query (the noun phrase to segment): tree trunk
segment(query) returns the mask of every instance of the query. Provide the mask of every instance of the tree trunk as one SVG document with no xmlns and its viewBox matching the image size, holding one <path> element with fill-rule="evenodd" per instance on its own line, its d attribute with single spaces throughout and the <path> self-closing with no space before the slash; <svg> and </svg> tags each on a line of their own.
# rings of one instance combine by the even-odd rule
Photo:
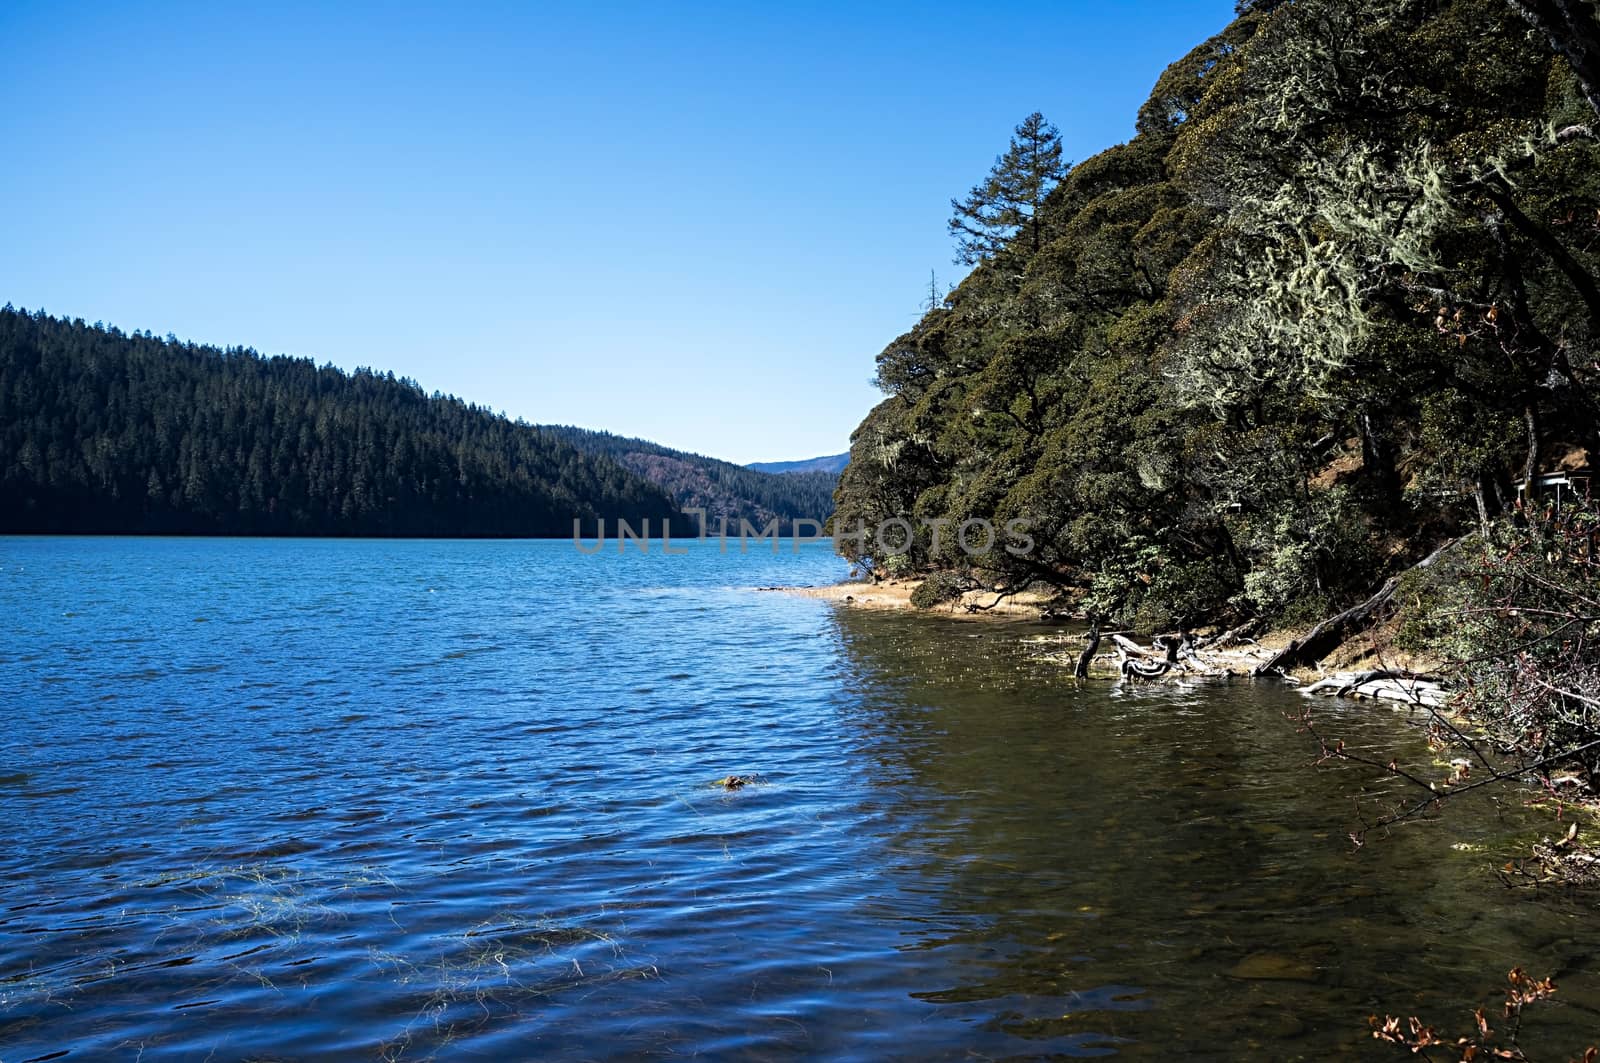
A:
<svg viewBox="0 0 1600 1063">
<path fill-rule="evenodd" d="M 1323 659 L 1352 635 L 1370 625 L 1381 608 L 1391 600 L 1405 574 L 1430 567 L 1461 539 L 1454 539 L 1445 543 L 1405 573 L 1389 578 L 1378 592 L 1364 602 L 1318 624 L 1302 639 L 1292 641 L 1270 659 L 1254 669 L 1253 674 L 1259 676 L 1314 664 Z"/>
<path fill-rule="evenodd" d="M 1377 487 L 1382 498 L 1391 502 L 1398 500 L 1401 492 L 1401 485 L 1392 449 L 1375 426 L 1370 412 L 1362 411 L 1359 418 L 1362 447 L 1363 471 Z"/>
<path fill-rule="evenodd" d="M 1524 469 L 1524 489 L 1531 495 L 1539 469 L 1541 458 L 1538 415 L 1534 405 L 1530 403 L 1524 406 L 1523 415 L 1527 439 L 1527 452 Z"/>
<path fill-rule="evenodd" d="M 1490 530 L 1491 516 L 1485 490 L 1485 480 L 1481 475 L 1473 490 L 1473 496 L 1478 514 L 1480 525 L 1480 531 L 1486 538 Z"/>
</svg>

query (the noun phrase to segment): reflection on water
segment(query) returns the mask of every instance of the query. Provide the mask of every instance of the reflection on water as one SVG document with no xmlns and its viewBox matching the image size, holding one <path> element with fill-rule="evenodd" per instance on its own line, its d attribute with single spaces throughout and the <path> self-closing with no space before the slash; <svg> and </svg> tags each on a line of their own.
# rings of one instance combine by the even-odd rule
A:
<svg viewBox="0 0 1600 1063">
<path fill-rule="evenodd" d="M 739 588 L 837 579 L 841 565 L 817 547 L 796 555 L 578 556 L 568 544 L 0 539 L 0 609 L 13 631 L 0 649 L 0 807 L 8 840 L 0 855 L 0 1058 L 482 1058 L 676 1056 L 858 1059 L 1083 1056 L 1316 1059 L 1378 1049 L 1363 1030 L 1368 1013 L 1420 1012 L 1441 1025 L 1466 1019 L 1514 962 L 1558 978 L 1561 1004 L 1528 1015 L 1533 1043 L 1569 1050 L 1600 1026 L 1593 920 L 1584 904 L 1504 894 L 1491 873 L 1510 845 L 1545 826 L 1512 795 L 1481 799 L 1351 852 L 1352 793 L 1375 782 L 1357 769 L 1311 769 L 1309 746 L 1284 718 L 1301 700 L 1278 687 L 1243 685 L 1184 691 L 1073 684 L 1059 668 L 1031 661 L 1014 628 L 836 611 L 825 604 Z M 1334 729 L 1353 745 L 1418 754 L 1388 709 L 1344 714 Z M 733 792 L 714 785 L 732 772 L 761 778 Z"/>
<path fill-rule="evenodd" d="M 1277 1059 L 1367 1048 L 1362 1018 L 1375 1011 L 1420 1010 L 1438 1023 L 1460 1023 L 1475 993 L 1492 1000 L 1503 972 L 1516 962 L 1561 972 L 1565 1007 L 1528 1021 L 1568 1050 L 1596 1030 L 1600 988 L 1590 957 L 1597 937 L 1584 907 L 1508 897 L 1490 874 L 1496 854 L 1545 823 L 1522 809 L 1516 795 L 1462 803 L 1445 823 L 1416 824 L 1355 853 L 1344 834 L 1356 823 L 1352 793 L 1383 801 L 1370 776 L 1356 769 L 1310 769 L 1307 742 L 1284 718 L 1302 707 L 1299 697 L 1276 686 L 1243 683 L 1178 694 L 1164 688 L 1073 687 L 1024 658 L 1006 631 L 937 627 L 915 619 L 840 615 L 847 653 L 859 663 L 861 713 L 879 723 L 878 755 L 906 785 L 923 789 L 894 847 L 896 876 L 936 910 L 915 946 L 936 956 L 943 983 L 914 994 L 964 1013 L 1004 1053 L 1000 1034 L 1037 1040 L 1039 1052 L 1089 1048 L 1137 1053 L 1171 1047 L 1225 1057 L 1247 1047 Z M 1419 743 L 1400 734 L 1390 710 L 1345 713 L 1333 727 L 1353 745 L 1417 755 Z"/>
</svg>

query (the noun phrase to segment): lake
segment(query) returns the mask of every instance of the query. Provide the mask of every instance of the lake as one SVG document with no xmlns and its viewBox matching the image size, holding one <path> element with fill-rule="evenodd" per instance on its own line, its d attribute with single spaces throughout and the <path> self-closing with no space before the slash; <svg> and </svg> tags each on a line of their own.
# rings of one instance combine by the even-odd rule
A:
<svg viewBox="0 0 1600 1063">
<path fill-rule="evenodd" d="M 0 838 L 0 1059 L 606 1059 L 1329 1058 L 1409 1058 L 1370 1039 L 1367 1015 L 1402 1012 L 1462 1032 L 1516 963 L 1561 985 L 1555 1003 L 1528 1011 L 1526 1045 L 1565 1059 L 1600 1028 L 1600 924 L 1589 901 L 1506 891 L 1493 873 L 1522 842 L 1557 829 L 1513 791 L 1476 798 L 1354 849 L 1358 792 L 1374 815 L 1400 795 L 1363 768 L 1311 766 L 1315 749 L 1288 719 L 1305 700 L 1275 683 L 1184 689 L 1075 683 L 1025 639 L 1047 629 L 855 611 L 752 587 L 836 582 L 846 570 L 824 543 L 777 555 L 690 544 L 687 556 L 580 554 L 570 542 L 87 539 L 0 539 Z M 1357 747 L 1427 762 L 1432 755 L 1396 709 L 1321 703 L 1324 727 Z M 731 773 L 759 778 L 731 792 L 716 783 Z"/>
</svg>

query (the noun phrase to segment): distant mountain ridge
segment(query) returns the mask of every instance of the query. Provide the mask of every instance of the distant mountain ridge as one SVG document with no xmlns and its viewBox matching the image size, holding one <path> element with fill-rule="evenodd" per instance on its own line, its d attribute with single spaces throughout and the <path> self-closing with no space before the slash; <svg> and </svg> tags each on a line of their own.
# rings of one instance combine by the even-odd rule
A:
<svg viewBox="0 0 1600 1063">
<path fill-rule="evenodd" d="M 652 442 L 571 426 L 542 425 L 538 429 L 587 453 L 604 456 L 667 491 L 680 508 L 705 510 L 710 532 L 716 534 L 721 519 L 727 518 L 730 534 L 736 534 L 742 519 L 759 529 L 776 518 L 781 536 L 793 534 L 794 521 L 800 518 L 824 523 L 832 514 L 837 471 L 800 471 L 777 473 L 676 450 Z M 801 533 L 815 531 L 806 526 Z"/>
<path fill-rule="evenodd" d="M 843 471 L 850 459 L 849 452 L 795 461 L 764 462 L 750 463 L 744 467 L 752 470 L 774 474 L 789 474 L 819 472 L 831 473 L 836 476 Z"/>
</svg>

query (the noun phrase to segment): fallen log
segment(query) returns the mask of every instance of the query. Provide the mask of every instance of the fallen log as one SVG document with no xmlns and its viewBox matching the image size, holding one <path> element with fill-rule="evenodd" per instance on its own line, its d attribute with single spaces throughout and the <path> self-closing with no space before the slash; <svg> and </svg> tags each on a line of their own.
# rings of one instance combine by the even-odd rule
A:
<svg viewBox="0 0 1600 1063">
<path fill-rule="evenodd" d="M 1253 670 L 1255 676 L 1286 672 L 1292 668 L 1315 665 L 1355 633 L 1373 623 L 1379 610 L 1391 600 L 1405 575 L 1428 568 L 1462 539 L 1456 538 L 1445 543 L 1411 568 L 1385 582 L 1378 592 L 1363 602 L 1319 623 L 1301 639 L 1290 641 L 1284 648 Z"/>
<path fill-rule="evenodd" d="M 1258 617 L 1215 635 L 1196 640 L 1193 645 L 1197 649 L 1221 649 L 1237 641 L 1253 641 L 1250 637 L 1263 625 L 1263 619 Z"/>
<path fill-rule="evenodd" d="M 1404 671 L 1379 669 L 1358 673 L 1335 673 L 1305 687 L 1300 692 L 1305 696 L 1321 695 L 1343 698 L 1368 698 L 1399 701 L 1433 708 L 1442 707 L 1449 698 L 1450 692 L 1444 684 L 1435 678 Z"/>
<path fill-rule="evenodd" d="M 1129 655 L 1140 658 L 1158 655 L 1134 642 L 1120 633 L 1112 633 L 1111 637 L 1118 647 Z"/>
<path fill-rule="evenodd" d="M 1443 681 L 1440 677 L 1406 670 L 1386 669 L 1374 669 L 1351 675 L 1347 683 L 1339 691 L 1337 696 L 1344 696 L 1356 688 L 1381 680 L 1407 682 L 1417 685 L 1443 687 Z"/>
<path fill-rule="evenodd" d="M 1391 680 L 1365 684 L 1352 688 L 1352 696 L 1395 701 L 1432 708 L 1442 708 L 1450 696 L 1444 689 L 1436 686 L 1413 685 Z"/>
</svg>

